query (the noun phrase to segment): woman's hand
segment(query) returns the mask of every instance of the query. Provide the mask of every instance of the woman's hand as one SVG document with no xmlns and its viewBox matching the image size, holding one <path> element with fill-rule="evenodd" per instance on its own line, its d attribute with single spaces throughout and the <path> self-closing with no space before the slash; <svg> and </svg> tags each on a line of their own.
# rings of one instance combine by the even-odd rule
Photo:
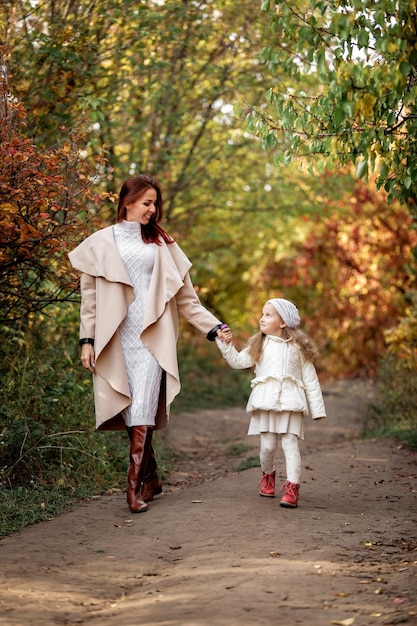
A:
<svg viewBox="0 0 417 626">
<path fill-rule="evenodd" d="M 95 355 L 94 348 L 90 343 L 86 343 L 82 345 L 81 354 L 81 359 L 83 367 L 89 370 L 93 375 L 95 372 Z"/>
</svg>

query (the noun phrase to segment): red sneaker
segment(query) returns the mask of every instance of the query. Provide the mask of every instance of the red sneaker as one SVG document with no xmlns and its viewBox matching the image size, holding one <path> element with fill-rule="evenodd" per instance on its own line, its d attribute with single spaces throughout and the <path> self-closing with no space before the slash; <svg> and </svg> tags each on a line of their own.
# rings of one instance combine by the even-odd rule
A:
<svg viewBox="0 0 417 626">
<path fill-rule="evenodd" d="M 300 484 L 291 482 L 287 480 L 280 489 L 280 492 L 284 492 L 284 494 L 280 501 L 280 505 L 284 507 L 293 508 L 297 507 L 299 494 Z"/>
<path fill-rule="evenodd" d="M 264 471 L 259 485 L 259 495 L 269 497 L 274 497 L 275 493 L 275 470 L 271 473 L 265 473 Z"/>
</svg>

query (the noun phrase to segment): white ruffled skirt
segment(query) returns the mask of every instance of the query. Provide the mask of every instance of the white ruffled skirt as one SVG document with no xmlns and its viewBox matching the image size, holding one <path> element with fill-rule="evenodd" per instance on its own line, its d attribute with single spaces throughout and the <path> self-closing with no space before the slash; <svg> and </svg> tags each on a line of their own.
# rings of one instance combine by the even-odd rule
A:
<svg viewBox="0 0 417 626">
<path fill-rule="evenodd" d="M 259 435 L 262 433 L 271 432 L 280 434 L 289 433 L 296 435 L 301 439 L 304 439 L 303 421 L 304 417 L 302 412 L 284 411 L 269 411 L 260 409 L 253 411 L 247 435 Z"/>
</svg>

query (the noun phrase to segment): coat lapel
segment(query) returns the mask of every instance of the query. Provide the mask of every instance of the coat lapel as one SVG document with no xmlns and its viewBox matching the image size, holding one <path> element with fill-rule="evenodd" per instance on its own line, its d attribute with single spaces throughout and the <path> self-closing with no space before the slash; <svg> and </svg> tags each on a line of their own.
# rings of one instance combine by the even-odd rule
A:
<svg viewBox="0 0 417 626">
<path fill-rule="evenodd" d="M 114 238 L 113 226 L 110 226 L 94 233 L 82 242 L 73 251 L 69 253 L 69 258 L 73 266 L 80 271 L 89 275 L 103 278 L 110 282 L 117 282 L 126 284 L 132 286 L 130 279 L 116 246 Z"/>
<path fill-rule="evenodd" d="M 142 330 L 143 331 L 157 321 L 164 313 L 167 303 L 171 301 L 183 286 L 185 277 L 192 265 L 186 256 L 178 246 L 174 243 L 168 245 L 164 242 L 158 247 L 155 262 L 148 294 L 147 303 Z"/>
</svg>

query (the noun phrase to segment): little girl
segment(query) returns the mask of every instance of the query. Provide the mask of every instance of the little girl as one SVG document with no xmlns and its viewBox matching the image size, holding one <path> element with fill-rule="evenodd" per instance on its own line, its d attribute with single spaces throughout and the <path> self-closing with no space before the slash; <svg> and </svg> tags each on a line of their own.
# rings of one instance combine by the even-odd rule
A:
<svg viewBox="0 0 417 626">
<path fill-rule="evenodd" d="M 255 366 L 255 377 L 251 382 L 252 390 L 245 410 L 251 413 L 248 435 L 260 435 L 260 457 L 262 476 L 259 487 L 259 495 L 273 497 L 275 493 L 275 457 L 279 435 L 285 458 L 287 479 L 280 489 L 283 495 L 280 501 L 280 506 L 293 508 L 297 506 L 300 486 L 301 462 L 298 439 L 304 439 L 303 424 L 304 416 L 310 414 L 313 419 L 320 419 L 326 416 L 322 393 L 315 368 L 313 364 L 318 355 L 318 350 L 312 341 L 300 330 L 295 330 L 300 322 L 298 309 L 292 302 L 281 298 L 275 298 L 267 301 L 263 308 L 259 326 L 261 331 L 251 338 L 246 348 L 238 353 L 232 342 L 232 333 L 227 327 L 223 327 L 221 339 L 216 339 L 217 345 L 228 364 L 235 369 L 244 369 Z"/>
</svg>

